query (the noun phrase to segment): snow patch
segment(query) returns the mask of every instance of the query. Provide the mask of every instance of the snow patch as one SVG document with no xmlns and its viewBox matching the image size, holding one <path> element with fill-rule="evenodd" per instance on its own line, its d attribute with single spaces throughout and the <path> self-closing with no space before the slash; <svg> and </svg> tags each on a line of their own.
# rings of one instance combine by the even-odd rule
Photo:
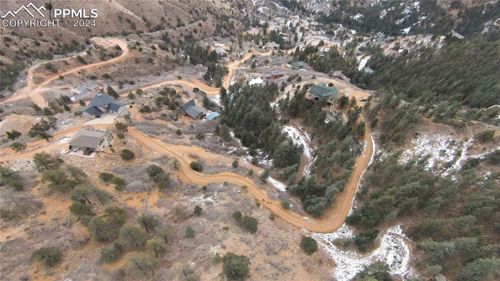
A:
<svg viewBox="0 0 500 281">
<path fill-rule="evenodd" d="M 300 131 L 296 128 L 291 126 L 283 126 L 283 131 L 287 133 L 290 138 L 292 139 L 293 143 L 297 145 L 302 147 L 303 149 L 304 156 L 308 158 L 310 161 L 312 154 L 312 149 L 309 144 L 310 140 L 310 138 L 308 134 Z"/>
<path fill-rule="evenodd" d="M 249 81 L 249 85 L 263 84 L 264 82 L 262 78 L 260 77 L 256 78 L 255 78 Z"/>
<path fill-rule="evenodd" d="M 429 171 L 438 171 L 443 163 L 449 163 L 455 159 L 458 147 L 457 141 L 450 136 L 438 134 L 420 134 L 419 136 L 411 141 L 411 147 L 403 151 L 400 159 L 403 163 L 407 163 L 412 159 L 422 160 L 423 158 L 428 157 L 426 161 L 425 169 Z"/>
<path fill-rule="evenodd" d="M 286 192 L 286 185 L 283 183 L 271 177 L 268 177 L 268 182 L 272 185 L 278 190 L 282 192 Z"/>
<path fill-rule="evenodd" d="M 189 198 L 189 201 L 199 205 L 208 206 L 206 205 L 211 205 L 215 203 L 215 198 L 217 198 L 217 192 L 214 192 L 214 194 L 210 196 L 201 195 L 196 197 L 193 197 Z"/>
<path fill-rule="evenodd" d="M 338 248 L 333 241 L 340 239 L 352 239 L 356 236 L 351 228 L 345 224 L 335 232 L 326 234 L 315 233 L 311 236 L 316 239 L 322 248 L 326 251 L 327 255 L 333 259 L 336 265 L 333 276 L 337 281 L 345 281 L 352 280 L 356 274 L 362 271 L 365 267 L 377 261 L 385 262 L 389 267 L 390 273 L 394 275 L 398 275 L 402 277 L 409 277 L 413 275 L 409 265 L 410 257 L 410 250 L 406 242 L 406 237 L 400 224 L 389 228 L 380 240 L 380 244 L 378 248 L 366 255 L 361 255 L 355 252 Z"/>
<path fill-rule="evenodd" d="M 360 71 L 364 69 L 367 63 L 371 56 L 366 56 L 362 58 L 359 63 L 358 67 L 358 71 Z"/>
</svg>

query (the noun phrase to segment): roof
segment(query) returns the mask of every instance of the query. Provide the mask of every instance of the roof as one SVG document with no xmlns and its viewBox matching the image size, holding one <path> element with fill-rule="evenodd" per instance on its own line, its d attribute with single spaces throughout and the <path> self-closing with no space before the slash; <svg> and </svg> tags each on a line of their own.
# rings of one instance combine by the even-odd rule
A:
<svg viewBox="0 0 500 281">
<path fill-rule="evenodd" d="M 89 106 L 104 107 L 102 106 L 106 107 L 110 104 L 114 104 L 119 106 L 118 107 L 122 105 L 122 104 L 112 97 L 108 95 L 100 93 L 93 98 L 89 105 Z"/>
<path fill-rule="evenodd" d="M 184 111 L 189 107 L 196 106 L 194 99 L 193 99 L 189 101 L 182 106 L 182 108 Z"/>
<path fill-rule="evenodd" d="M 85 107 L 84 112 L 85 112 L 90 115 L 93 115 L 97 117 L 100 117 L 104 112 L 97 107 L 93 106 L 90 106 L 86 108 Z"/>
<path fill-rule="evenodd" d="M 336 88 L 334 87 L 329 87 L 323 84 L 319 84 L 321 85 L 313 85 L 311 88 L 310 93 L 315 96 L 322 97 L 330 97 L 335 98 L 338 96 L 338 92 Z"/>
<path fill-rule="evenodd" d="M 197 118 L 202 114 L 204 113 L 203 109 L 197 106 L 196 105 L 194 99 L 192 99 L 182 106 L 182 108 L 185 113 L 193 118 Z"/>
<path fill-rule="evenodd" d="M 99 131 L 86 130 L 82 130 L 70 141 L 70 145 L 73 146 L 83 147 L 97 149 L 102 140 L 103 140 L 108 133 L 107 132 Z"/>
<path fill-rule="evenodd" d="M 200 116 L 203 112 L 204 111 L 200 108 L 196 106 L 190 106 L 185 109 L 185 113 L 194 118 L 196 118 Z"/>
<path fill-rule="evenodd" d="M 208 119 L 206 120 L 210 120 L 210 121 L 215 119 L 220 116 L 220 113 L 216 112 L 212 112 L 208 114 L 206 118 Z"/>
<path fill-rule="evenodd" d="M 99 117 L 105 112 L 103 111 L 109 111 L 114 113 L 118 112 L 120 108 L 124 105 L 123 104 L 117 101 L 117 100 L 110 96 L 105 94 L 99 93 L 92 99 L 88 106 L 84 111 L 85 112 L 89 114 L 94 116 Z"/>
</svg>

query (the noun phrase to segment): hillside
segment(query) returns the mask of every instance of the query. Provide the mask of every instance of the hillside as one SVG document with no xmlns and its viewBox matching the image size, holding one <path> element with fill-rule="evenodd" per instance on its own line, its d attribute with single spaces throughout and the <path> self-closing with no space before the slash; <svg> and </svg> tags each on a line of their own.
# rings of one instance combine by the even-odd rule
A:
<svg viewBox="0 0 500 281">
<path fill-rule="evenodd" d="M 31 3 L 20 0 L 2 2 L 1 21 L 15 26 L 0 26 L 0 281 L 125 281 L 150 280 L 201 281 L 324 281 L 491 281 L 500 279 L 500 95 L 500 41 L 498 1 L 370 0 L 158 0 L 52 1 Z M 99 15 L 95 18 L 78 21 L 67 18 L 57 27 L 15 27 L 23 24 L 51 21 L 64 7 Z"/>
</svg>

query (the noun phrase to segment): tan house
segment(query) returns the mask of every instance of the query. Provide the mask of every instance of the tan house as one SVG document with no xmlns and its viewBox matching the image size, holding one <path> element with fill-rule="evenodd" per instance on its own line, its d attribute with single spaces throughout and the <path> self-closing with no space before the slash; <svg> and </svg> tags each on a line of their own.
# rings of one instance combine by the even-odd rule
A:
<svg viewBox="0 0 500 281">
<path fill-rule="evenodd" d="M 102 151 L 111 145 L 113 141 L 113 135 L 108 131 L 101 131 L 83 129 L 77 133 L 69 143 L 69 149 L 74 152 L 83 151 L 83 155 L 89 155 L 95 152 Z"/>
</svg>

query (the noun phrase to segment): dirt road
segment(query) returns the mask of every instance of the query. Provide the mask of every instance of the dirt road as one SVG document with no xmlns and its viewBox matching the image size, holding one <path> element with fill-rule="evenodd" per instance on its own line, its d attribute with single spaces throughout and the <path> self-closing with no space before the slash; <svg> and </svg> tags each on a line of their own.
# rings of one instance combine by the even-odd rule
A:
<svg viewBox="0 0 500 281">
<path fill-rule="evenodd" d="M 124 59 L 129 53 L 129 51 L 126 40 L 118 38 L 92 38 L 98 45 L 106 45 L 111 46 L 118 45 L 122 50 L 122 54 L 119 56 L 106 61 L 103 61 L 77 67 L 62 73 L 58 73 L 50 77 L 39 84 L 35 84 L 33 81 L 33 72 L 42 64 L 48 63 L 49 61 L 42 62 L 34 65 L 28 69 L 27 80 L 27 84 L 24 88 L 20 89 L 8 98 L 0 102 L 0 104 L 10 103 L 22 99 L 30 99 L 35 104 L 41 107 L 46 107 L 48 104 L 42 94 L 44 87 L 61 76 L 65 76 L 71 74 L 76 73 L 82 70 L 93 69 L 107 65 L 116 63 Z M 58 61 L 71 59 L 79 55 L 78 53 L 77 55 L 67 58 L 52 60 L 54 61 Z"/>
<path fill-rule="evenodd" d="M 181 79 L 162 81 L 144 86 L 137 89 L 148 90 L 169 85 L 175 85 L 182 86 L 193 89 L 193 88 L 197 88 L 204 92 L 209 96 L 215 96 L 219 94 L 220 88 L 210 86 L 199 80 L 194 78 L 189 78 L 185 79 Z M 228 72 L 223 81 L 223 87 L 227 89 L 229 88 L 234 71 L 238 67 L 249 59 L 254 55 L 259 56 L 268 56 L 272 54 L 272 50 L 265 53 L 258 52 L 258 51 L 253 50 L 246 53 L 241 59 L 230 62 L 227 66 Z M 130 92 L 127 92 L 123 94 L 124 96 Z"/>
<path fill-rule="evenodd" d="M 250 52 L 245 53 L 241 59 L 232 62 L 227 65 L 228 72 L 223 81 L 223 87 L 226 89 L 230 88 L 232 76 L 233 78 L 235 68 L 239 66 L 244 63 L 254 55 L 263 56 L 268 56 L 272 54 L 272 50 L 269 51 L 265 53 L 258 52 L 258 51 L 253 50 Z"/>
<path fill-rule="evenodd" d="M 241 186 L 246 186 L 249 193 L 261 203 L 265 207 L 275 214 L 296 227 L 305 229 L 312 232 L 328 233 L 336 230 L 341 227 L 350 211 L 357 188 L 359 182 L 373 154 L 373 145 L 369 129 L 366 130 L 365 138 L 367 145 L 363 155 L 356 160 L 356 164 L 352 174 L 343 192 L 337 197 L 334 207 L 330 208 L 321 218 L 314 218 L 307 216 L 303 216 L 290 210 L 282 209 L 281 202 L 270 199 L 265 190 L 262 189 L 251 180 L 243 176 L 229 172 L 207 175 L 201 174 L 194 171 L 189 166 L 190 160 L 187 155 L 178 151 L 175 147 L 147 135 L 134 128 L 129 128 L 129 135 L 134 138 L 145 147 L 177 159 L 180 163 L 180 167 L 178 175 L 182 181 L 200 185 L 205 185 L 211 183 L 218 183 L 229 182 Z M 203 153 L 199 156 L 203 157 Z"/>
</svg>

